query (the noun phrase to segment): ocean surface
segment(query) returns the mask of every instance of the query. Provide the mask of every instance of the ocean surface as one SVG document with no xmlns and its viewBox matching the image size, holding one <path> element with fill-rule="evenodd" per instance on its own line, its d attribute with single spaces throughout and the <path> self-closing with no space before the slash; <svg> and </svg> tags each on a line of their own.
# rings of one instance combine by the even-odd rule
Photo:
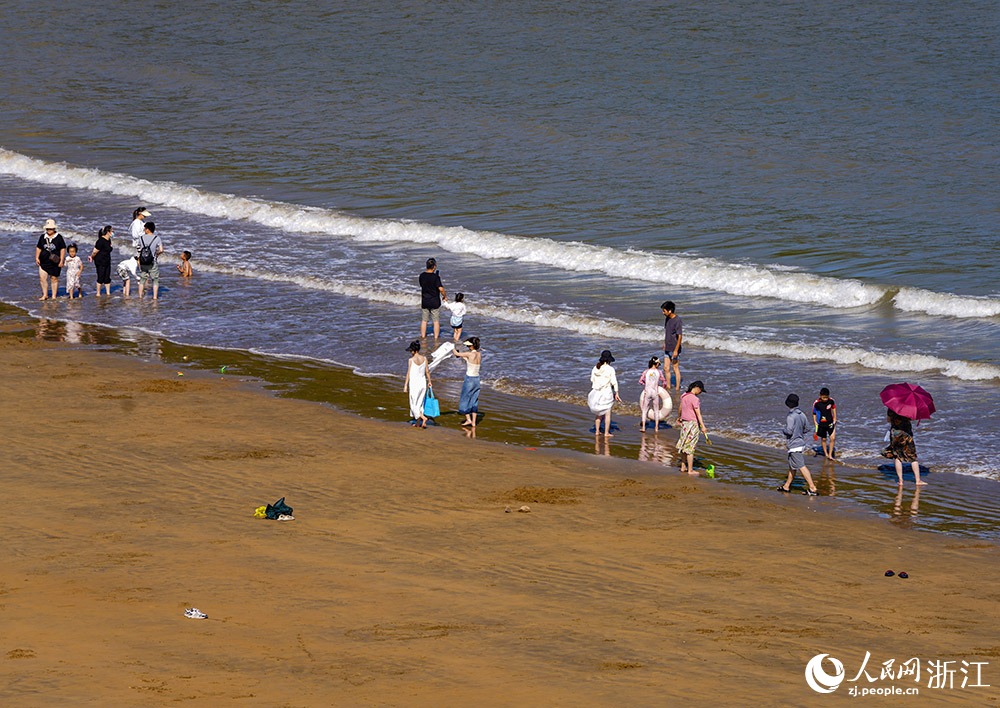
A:
<svg viewBox="0 0 1000 708">
<path fill-rule="evenodd" d="M 404 374 L 407 344 L 419 333 L 417 277 L 427 256 L 436 257 L 448 293 L 464 292 L 470 309 L 464 332 L 482 337 L 489 390 L 518 396 L 526 410 L 556 402 L 580 405 L 579 436 L 593 424 L 585 405 L 590 370 L 602 348 L 613 350 L 624 396 L 634 410 L 645 361 L 662 350 L 661 301 L 674 300 L 685 325 L 682 380 L 704 379 L 703 413 L 714 434 L 779 448 L 786 393 L 797 392 L 807 411 L 821 386 L 830 387 L 839 412 L 838 449 L 849 460 L 875 467 L 885 428 L 880 388 L 902 380 L 919 384 L 933 394 L 939 412 L 915 430 L 921 461 L 933 470 L 1000 482 L 997 442 L 1000 388 L 1000 12 L 994 3 L 496 3 L 245 3 L 138 3 L 122 9 L 57 0 L 6 3 L 0 35 L 0 300 L 47 319 L 106 325 L 186 343 L 349 366 L 360 374 Z M 93 297 L 93 267 L 84 268 L 85 299 L 41 304 L 33 245 L 47 217 L 87 255 L 100 225 L 114 225 L 118 260 L 130 253 L 127 229 L 134 206 L 150 208 L 167 250 L 159 305 Z M 193 251 L 194 279 L 185 284 L 170 271 L 181 249 Z M 399 380 L 385 378 L 385 407 L 407 416 Z M 463 368 L 453 361 L 436 372 L 443 380 L 460 380 Z"/>
</svg>

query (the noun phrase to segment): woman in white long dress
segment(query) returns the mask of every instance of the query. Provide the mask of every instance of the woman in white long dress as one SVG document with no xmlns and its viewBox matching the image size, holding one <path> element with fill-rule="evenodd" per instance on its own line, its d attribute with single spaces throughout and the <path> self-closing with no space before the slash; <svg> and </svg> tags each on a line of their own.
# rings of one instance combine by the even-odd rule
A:
<svg viewBox="0 0 1000 708">
<path fill-rule="evenodd" d="M 426 357 L 420 354 L 420 345 L 419 341 L 412 341 L 408 348 L 410 355 L 404 386 L 404 393 L 408 393 L 410 412 L 412 419 L 411 425 L 417 426 L 418 422 L 421 428 L 427 428 L 427 418 L 424 413 L 424 403 L 427 391 L 430 384 L 430 375 Z"/>
<path fill-rule="evenodd" d="M 618 384 L 615 369 L 611 365 L 615 360 L 609 350 L 603 350 L 598 362 L 591 372 L 592 389 L 588 396 L 588 406 L 595 415 L 595 434 L 601 434 L 601 418 L 604 417 L 604 434 L 609 437 L 613 435 L 610 430 L 611 420 L 611 410 L 615 401 L 621 402 L 618 392 Z"/>
</svg>

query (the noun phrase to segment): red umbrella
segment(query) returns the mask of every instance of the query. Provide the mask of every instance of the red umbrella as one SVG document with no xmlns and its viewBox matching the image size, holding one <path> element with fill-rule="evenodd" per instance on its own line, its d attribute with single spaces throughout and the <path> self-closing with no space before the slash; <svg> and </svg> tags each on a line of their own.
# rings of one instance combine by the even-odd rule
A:
<svg viewBox="0 0 1000 708">
<path fill-rule="evenodd" d="M 887 385 L 881 392 L 880 396 L 883 403 L 893 412 L 911 419 L 928 419 L 936 410 L 933 400 L 930 394 L 919 386 L 906 383 Z"/>
</svg>

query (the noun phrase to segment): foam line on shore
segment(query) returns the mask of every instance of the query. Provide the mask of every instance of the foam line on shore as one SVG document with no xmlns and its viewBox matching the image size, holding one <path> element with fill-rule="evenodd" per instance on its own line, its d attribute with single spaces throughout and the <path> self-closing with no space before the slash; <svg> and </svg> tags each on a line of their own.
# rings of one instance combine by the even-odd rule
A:
<svg viewBox="0 0 1000 708">
<path fill-rule="evenodd" d="M 128 175 L 43 161 L 0 147 L 0 172 L 39 183 L 91 190 L 128 197 L 217 218 L 244 220 L 293 233 L 317 233 L 364 242 L 401 242 L 433 244 L 454 253 L 473 255 L 486 259 L 504 259 L 547 266 L 574 272 L 601 272 L 609 276 L 723 292 L 746 297 L 761 297 L 841 308 L 872 305 L 890 294 L 887 288 L 853 279 L 831 278 L 803 272 L 769 269 L 763 266 L 728 263 L 711 258 L 659 254 L 541 238 L 532 238 L 415 222 L 363 218 L 332 210 L 199 190 L 195 187 L 171 182 L 145 180 Z"/>
<path fill-rule="evenodd" d="M 772 357 L 804 361 L 826 361 L 836 364 L 853 364 L 874 370 L 897 372 L 937 372 L 949 377 L 965 380 L 1000 380 L 1000 367 L 991 364 L 948 359 L 926 354 L 875 351 L 850 346 L 834 347 L 760 339 L 746 339 L 708 333 L 686 335 L 686 341 L 695 346 L 728 353 Z M 561 311 L 530 305 L 515 307 L 479 301 L 469 311 L 503 321 L 564 330 L 583 335 L 655 343 L 662 341 L 662 330 L 659 326 L 633 324 L 613 318 L 597 318 L 570 311 Z M 371 287 L 365 283 L 323 279 L 305 275 L 297 276 L 199 261 L 199 270 L 273 282 L 286 283 L 313 290 L 321 290 L 343 296 L 402 307 L 418 307 L 420 297 L 413 292 Z M 131 247 L 119 242 L 118 249 L 123 253 L 135 253 Z M 176 258 L 165 255 L 160 260 L 167 263 L 177 262 Z"/>
<path fill-rule="evenodd" d="M 759 297 L 839 308 L 868 307 L 886 298 L 900 311 L 959 318 L 1000 318 L 1000 297 L 966 296 L 908 287 L 898 288 L 812 274 L 781 267 L 728 263 L 711 258 L 652 253 L 543 238 L 532 238 L 421 223 L 357 217 L 332 210 L 203 191 L 194 187 L 168 182 L 154 182 L 127 175 L 42 161 L 0 147 L 0 172 L 36 182 L 99 191 L 154 202 L 192 213 L 222 218 L 245 220 L 292 233 L 317 233 L 364 242 L 408 242 L 418 244 L 435 244 L 451 252 L 491 259 L 513 260 L 577 272 L 599 272 L 614 277 L 715 291 L 746 297 Z M 19 221 L 0 221 L 0 230 L 35 232 L 39 226 Z M 90 237 L 78 232 L 63 231 L 64 236 L 81 241 Z"/>
<path fill-rule="evenodd" d="M 854 364 L 874 370 L 900 372 L 938 372 L 950 377 L 966 380 L 983 380 L 1000 379 L 1000 367 L 990 364 L 947 359 L 923 354 L 873 351 L 857 347 L 833 347 L 771 340 L 747 339 L 710 334 L 692 334 L 686 336 L 686 341 L 695 346 L 730 353 L 808 361 L 827 361 L 837 364 Z M 655 343 L 662 342 L 662 327 L 634 324 L 613 318 L 591 317 L 570 311 L 559 311 L 532 305 L 517 307 L 484 302 L 469 306 L 469 312 L 504 321 L 564 330 L 583 335 Z M 201 262 L 199 268 L 220 273 L 295 284 L 301 287 L 324 290 L 341 295 L 416 309 L 419 303 L 419 294 L 380 288 L 372 288 L 365 284 L 303 276 L 294 276 Z"/>
<path fill-rule="evenodd" d="M 990 364 L 947 359 L 923 354 L 873 351 L 857 347 L 835 347 L 759 339 L 745 339 L 709 333 L 687 335 L 686 341 L 697 347 L 734 354 L 774 357 L 804 361 L 825 361 L 837 364 L 853 364 L 874 370 L 897 372 L 936 372 L 961 380 L 987 380 L 1000 379 L 1000 367 Z M 515 307 L 487 302 L 479 302 L 469 308 L 470 313 L 509 322 L 563 330 L 587 336 L 655 343 L 662 342 L 662 328 L 654 325 L 635 324 L 612 318 L 593 317 L 570 311 L 559 311 L 535 305 Z M 372 287 L 364 283 L 284 274 L 199 261 L 199 270 L 292 285 L 400 307 L 417 308 L 420 296 L 414 292 Z"/>
</svg>

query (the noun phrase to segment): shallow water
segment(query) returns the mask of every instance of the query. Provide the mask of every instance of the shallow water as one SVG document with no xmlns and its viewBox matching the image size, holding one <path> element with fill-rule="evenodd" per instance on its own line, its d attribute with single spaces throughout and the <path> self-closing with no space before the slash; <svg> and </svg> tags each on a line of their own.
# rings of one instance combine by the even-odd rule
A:
<svg viewBox="0 0 1000 708">
<path fill-rule="evenodd" d="M 683 379 L 707 381 L 706 421 L 720 435 L 777 447 L 785 394 L 795 390 L 806 404 L 826 385 L 839 403 L 841 451 L 859 464 L 875 465 L 885 425 L 877 391 L 890 382 L 909 380 L 933 392 L 940 413 L 916 431 L 921 460 L 933 468 L 1000 481 L 993 410 L 1000 383 L 1000 295 L 998 186 L 997 13 L 988 3 L 790 5 L 541 3 L 506 7 L 403 3 L 330 10 L 299 3 L 251 6 L 237 18 L 220 3 L 145 5 L 139 31 L 116 10 L 60 1 L 6 7 L 0 45 L 7 87 L 0 109 L 0 299 L 50 319 L 100 323 L 195 344 L 341 363 L 361 373 L 403 373 L 405 347 L 417 332 L 415 280 L 425 257 L 437 257 L 448 292 L 468 293 L 467 332 L 484 338 L 486 381 L 535 409 L 585 398 L 590 367 L 603 347 L 614 349 L 626 399 L 638 397 L 638 376 L 662 335 L 661 300 L 674 299 L 686 324 Z M 186 285 L 167 272 L 160 306 L 94 301 L 39 305 L 32 246 L 42 219 L 55 217 L 64 234 L 89 245 L 99 225 L 111 222 L 123 237 L 135 205 L 150 205 L 172 262 L 180 249 L 193 250 L 196 278 Z M 586 447 L 587 413 L 580 407 L 569 437 Z M 385 408 L 406 408 L 387 390 Z"/>
</svg>

